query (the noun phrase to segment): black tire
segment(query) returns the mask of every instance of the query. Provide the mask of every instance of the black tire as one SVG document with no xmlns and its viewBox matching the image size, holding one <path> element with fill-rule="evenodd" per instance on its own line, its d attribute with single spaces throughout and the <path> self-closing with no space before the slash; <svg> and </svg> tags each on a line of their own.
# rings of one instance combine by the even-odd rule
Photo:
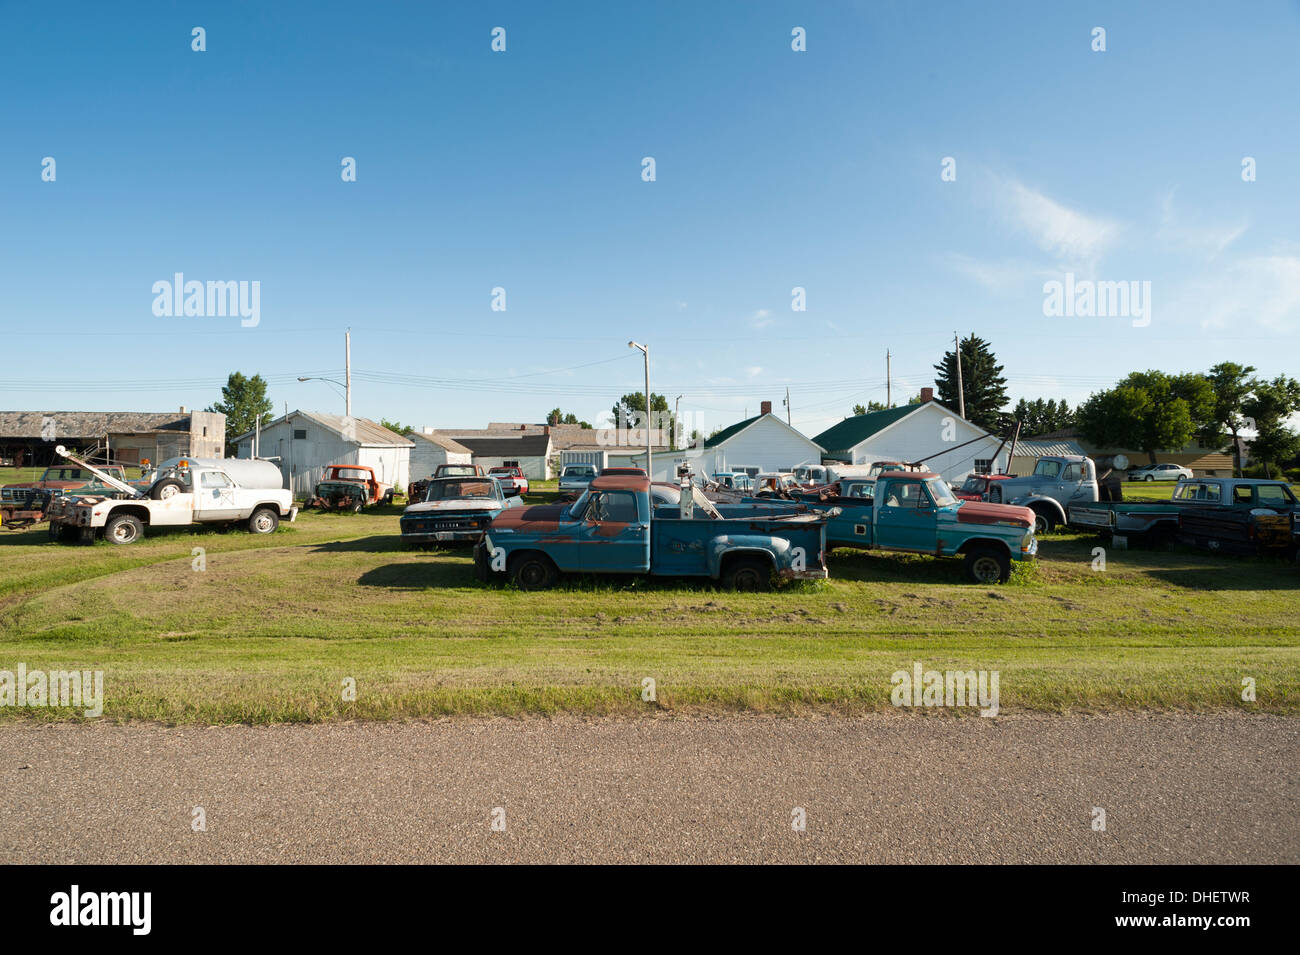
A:
<svg viewBox="0 0 1300 955">
<path fill-rule="evenodd" d="M 130 514 L 119 514 L 109 518 L 104 527 L 104 538 L 114 544 L 123 545 L 132 543 L 144 536 L 144 525 L 140 519 Z"/>
<path fill-rule="evenodd" d="M 270 534 L 275 532 L 279 525 L 279 516 L 272 508 L 259 508 L 253 512 L 248 521 L 248 529 L 251 534 Z"/>
<path fill-rule="evenodd" d="M 759 592 L 772 590 L 772 564 L 764 558 L 753 556 L 739 556 L 729 561 L 722 576 L 722 583 L 725 588 L 743 592 Z"/>
<path fill-rule="evenodd" d="M 150 489 L 149 493 L 151 498 L 157 500 L 163 500 L 169 498 L 185 491 L 185 484 L 178 479 L 168 478 L 156 482 Z"/>
<path fill-rule="evenodd" d="M 1034 509 L 1035 520 L 1034 531 L 1036 536 L 1041 536 L 1052 532 L 1055 528 L 1057 523 L 1053 515 L 1045 510 L 1039 509 Z"/>
<path fill-rule="evenodd" d="M 361 513 L 364 507 L 364 503 L 358 500 L 350 505 L 348 509 L 351 513 L 356 514 Z"/>
<path fill-rule="evenodd" d="M 1147 474 L 1144 478 L 1145 481 L 1150 482 L 1154 482 L 1155 479 L 1153 474 Z"/>
<path fill-rule="evenodd" d="M 1005 583 L 1009 580 L 1011 572 L 1010 554 L 1005 550 L 989 546 L 973 548 L 964 555 L 963 570 L 969 581 L 979 584 Z"/>
<path fill-rule="evenodd" d="M 511 579 L 519 589 L 527 591 L 538 591 L 553 588 L 559 577 L 558 570 L 552 560 L 544 554 L 536 552 L 520 554 L 511 561 L 510 570 Z"/>
</svg>

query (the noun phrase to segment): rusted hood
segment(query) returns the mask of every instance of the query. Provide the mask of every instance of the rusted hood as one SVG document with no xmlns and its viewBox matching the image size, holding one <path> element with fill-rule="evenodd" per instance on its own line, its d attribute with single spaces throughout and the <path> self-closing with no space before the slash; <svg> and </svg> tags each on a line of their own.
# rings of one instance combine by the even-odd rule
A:
<svg viewBox="0 0 1300 955">
<path fill-rule="evenodd" d="M 1032 527 L 1034 522 L 1034 513 L 1030 508 L 1019 506 L 997 504 L 979 501 L 967 501 L 962 503 L 957 512 L 958 521 L 963 523 L 992 524 L 1011 521 L 1027 527 Z"/>
<path fill-rule="evenodd" d="M 496 528 L 506 528 L 542 532 L 557 530 L 565 505 L 549 504 L 510 508 L 502 511 L 494 518 L 492 526 Z"/>
</svg>

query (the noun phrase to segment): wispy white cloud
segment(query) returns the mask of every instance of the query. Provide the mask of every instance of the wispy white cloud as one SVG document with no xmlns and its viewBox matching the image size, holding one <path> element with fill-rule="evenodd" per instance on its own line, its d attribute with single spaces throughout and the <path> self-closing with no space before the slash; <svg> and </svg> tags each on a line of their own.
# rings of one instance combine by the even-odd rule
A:
<svg viewBox="0 0 1300 955">
<path fill-rule="evenodd" d="M 765 328 L 775 324 L 775 320 L 768 309 L 759 309 L 752 314 L 749 319 L 751 327 L 757 329 Z"/>
<path fill-rule="evenodd" d="M 954 252 L 946 257 L 947 265 L 959 274 L 996 293 L 1008 293 L 1025 289 L 1042 281 L 1044 277 L 1056 275 L 1056 271 L 1018 259 L 983 260 Z"/>
<path fill-rule="evenodd" d="M 1071 208 L 1016 180 L 1000 181 L 1001 202 L 1007 216 L 1016 227 L 1027 233 L 1040 248 L 1063 259 L 1094 261 L 1100 258 L 1126 227 L 1116 220 L 1088 214 Z"/>
<path fill-rule="evenodd" d="M 1249 225 L 1244 221 L 1236 223 L 1209 225 L 1198 223 L 1188 223 L 1174 205 L 1175 190 L 1170 190 L 1163 198 L 1160 226 L 1155 234 L 1156 239 L 1165 245 L 1202 251 L 1211 258 L 1216 257 L 1246 232 Z"/>
<path fill-rule="evenodd" d="M 1300 327 L 1300 255 L 1281 253 L 1236 260 L 1219 275 L 1201 282 L 1191 291 L 1201 304 L 1202 312 L 1201 327 L 1209 329 L 1237 328 L 1253 324 L 1275 331 L 1293 331 Z"/>
</svg>

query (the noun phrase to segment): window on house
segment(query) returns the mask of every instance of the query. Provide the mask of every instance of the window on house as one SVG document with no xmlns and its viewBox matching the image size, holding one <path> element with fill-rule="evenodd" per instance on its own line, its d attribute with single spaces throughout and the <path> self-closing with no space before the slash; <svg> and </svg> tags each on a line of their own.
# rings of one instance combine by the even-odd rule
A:
<svg viewBox="0 0 1300 955">
<path fill-rule="evenodd" d="M 974 470 L 976 474 L 988 474 L 992 473 L 992 459 L 977 459 L 974 460 Z"/>
<path fill-rule="evenodd" d="M 306 429 L 294 429 L 293 435 L 294 440 L 306 440 L 307 436 L 307 432 Z"/>
<path fill-rule="evenodd" d="M 502 464 L 503 467 L 520 467 L 518 460 L 504 460 Z"/>
</svg>

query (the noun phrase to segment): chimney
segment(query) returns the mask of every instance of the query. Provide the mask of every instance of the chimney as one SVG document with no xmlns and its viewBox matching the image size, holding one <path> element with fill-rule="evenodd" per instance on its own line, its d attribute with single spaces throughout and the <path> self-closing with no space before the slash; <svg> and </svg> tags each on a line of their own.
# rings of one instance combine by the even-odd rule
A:
<svg viewBox="0 0 1300 955">
<path fill-rule="evenodd" d="M 923 387 L 920 392 L 921 402 L 924 403 L 934 401 L 934 391 L 932 387 Z"/>
<path fill-rule="evenodd" d="M 760 407 L 761 415 L 767 415 L 772 413 L 772 405 L 771 401 L 762 401 Z"/>
<path fill-rule="evenodd" d="M 187 413 L 187 408 L 182 404 L 179 408 L 179 413 L 183 415 Z"/>
</svg>

